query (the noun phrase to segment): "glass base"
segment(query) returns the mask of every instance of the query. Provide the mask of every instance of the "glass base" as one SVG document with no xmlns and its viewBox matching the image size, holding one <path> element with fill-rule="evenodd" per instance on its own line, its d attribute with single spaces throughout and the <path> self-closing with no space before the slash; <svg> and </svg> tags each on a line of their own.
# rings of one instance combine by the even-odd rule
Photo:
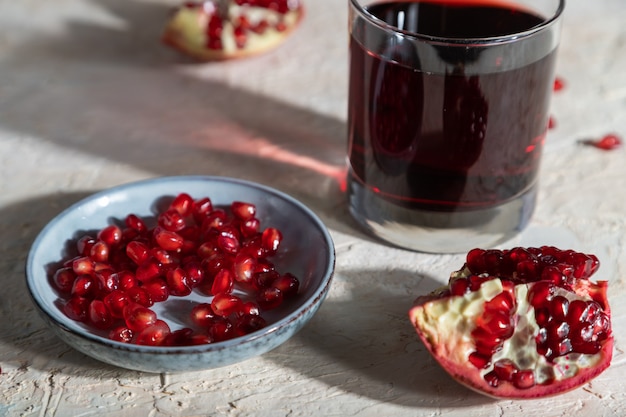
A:
<svg viewBox="0 0 626 417">
<path fill-rule="evenodd" d="M 488 248 L 510 240 L 526 227 L 533 213 L 536 201 L 536 185 L 517 198 L 504 204 L 479 210 L 456 212 L 439 212 L 405 208 L 386 201 L 356 180 L 355 181 L 349 172 L 348 185 L 349 209 L 353 217 L 366 229 L 375 236 L 398 247 L 416 251 L 432 253 L 463 253 L 477 247 Z"/>
</svg>

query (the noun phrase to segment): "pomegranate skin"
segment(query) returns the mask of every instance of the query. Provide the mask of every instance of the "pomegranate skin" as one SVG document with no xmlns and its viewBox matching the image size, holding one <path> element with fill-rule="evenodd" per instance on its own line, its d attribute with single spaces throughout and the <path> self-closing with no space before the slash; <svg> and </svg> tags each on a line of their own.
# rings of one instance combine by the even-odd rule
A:
<svg viewBox="0 0 626 417">
<path fill-rule="evenodd" d="M 459 383 L 481 394 L 500 399 L 530 399 L 552 396 L 576 389 L 593 379 L 610 366 L 613 354 L 614 340 L 610 326 L 605 329 L 597 351 L 582 354 L 577 351 L 551 357 L 540 351 L 540 312 L 548 308 L 550 298 L 539 301 L 544 304 L 531 306 L 530 301 L 537 302 L 537 293 L 547 285 L 545 281 L 522 282 L 496 277 L 489 277 L 485 287 L 492 288 L 490 292 L 481 288 L 483 295 L 479 291 L 454 296 L 447 287 L 417 298 L 409 312 L 409 318 L 424 346 L 444 370 Z M 510 337 L 511 343 L 506 349 L 500 345 L 484 362 L 473 360 L 468 353 L 477 354 L 476 329 L 480 323 L 488 322 L 489 314 L 484 306 L 496 295 L 508 291 L 516 296 L 516 308 L 512 314 L 512 321 L 516 334 Z M 609 323 L 611 313 L 607 297 L 608 282 L 604 281 L 594 282 L 587 279 L 579 279 L 568 289 L 558 288 L 559 296 L 552 298 L 562 301 L 564 293 L 569 299 L 571 304 L 584 302 L 602 311 Z M 525 386 L 516 385 L 512 380 L 500 380 L 495 376 L 497 371 L 493 365 L 496 361 L 503 363 L 512 361 L 530 364 L 518 371 L 531 372 L 534 376 L 541 375 L 541 379 Z M 451 274 L 451 282 L 455 280 L 464 269 Z M 475 312 L 466 314 L 459 306 Z M 530 335 L 525 339 L 520 334 Z M 523 323 L 531 324 L 523 327 Z"/>
</svg>

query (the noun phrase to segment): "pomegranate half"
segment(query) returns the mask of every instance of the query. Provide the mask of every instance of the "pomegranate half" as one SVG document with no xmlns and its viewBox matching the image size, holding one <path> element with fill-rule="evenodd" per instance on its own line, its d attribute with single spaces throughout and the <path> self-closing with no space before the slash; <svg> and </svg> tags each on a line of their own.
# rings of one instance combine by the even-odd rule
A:
<svg viewBox="0 0 626 417">
<path fill-rule="evenodd" d="M 481 393 L 498 398 L 538 398 L 566 392 L 582 385 L 602 372 L 611 364 L 613 339 L 607 295 L 608 282 L 604 281 L 592 282 L 589 278 L 599 267 L 597 256 L 545 246 L 538 248 L 514 248 L 510 250 L 491 250 L 475 249 L 469 252 L 465 264 L 461 270 L 452 273 L 447 286 L 428 295 L 417 298 L 409 314 L 410 320 L 427 349 L 444 369 L 459 382 Z"/>
<path fill-rule="evenodd" d="M 279 45 L 298 25 L 303 15 L 303 8 L 300 0 L 207 0 L 205 1 L 189 1 L 177 8 L 165 27 L 162 40 L 166 44 L 200 61 L 220 60 L 247 56 L 262 53 Z"/>
</svg>

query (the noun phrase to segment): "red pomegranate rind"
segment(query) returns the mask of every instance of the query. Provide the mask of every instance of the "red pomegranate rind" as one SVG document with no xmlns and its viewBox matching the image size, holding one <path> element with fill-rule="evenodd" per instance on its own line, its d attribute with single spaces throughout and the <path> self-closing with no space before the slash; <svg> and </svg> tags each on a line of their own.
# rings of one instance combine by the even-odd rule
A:
<svg viewBox="0 0 626 417">
<path fill-rule="evenodd" d="M 168 22 L 162 36 L 162 42 L 200 61 L 212 61 L 256 55 L 270 50 L 280 45 L 299 24 L 304 14 L 302 3 L 298 0 L 209 0 L 187 2 L 176 10 Z"/>
<path fill-rule="evenodd" d="M 516 248 L 510 251 L 480 250 L 470 251 L 463 269 L 452 274 L 448 286 L 428 295 L 419 297 L 409 313 L 410 320 L 427 349 L 442 367 L 456 380 L 474 390 L 495 398 L 538 398 L 562 393 L 579 387 L 598 375 L 610 365 L 614 344 L 610 321 L 610 310 L 607 298 L 608 283 L 604 280 L 597 283 L 588 280 L 600 265 L 595 256 L 549 247 L 536 248 Z M 527 266 L 519 269 L 519 263 L 538 260 L 533 269 Z M 559 265 L 567 279 L 560 277 L 550 268 Z M 477 276 L 472 270 L 481 272 Z"/>
</svg>

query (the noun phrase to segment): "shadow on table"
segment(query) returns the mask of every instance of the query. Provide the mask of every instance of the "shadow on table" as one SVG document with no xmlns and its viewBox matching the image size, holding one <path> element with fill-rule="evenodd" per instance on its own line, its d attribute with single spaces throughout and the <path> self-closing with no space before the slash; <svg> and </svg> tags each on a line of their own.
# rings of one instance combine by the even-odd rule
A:
<svg viewBox="0 0 626 417">
<path fill-rule="evenodd" d="M 457 383 L 433 360 L 420 341 L 408 318 L 408 311 L 416 294 L 428 293 L 442 284 L 435 279 L 402 269 L 387 271 L 366 269 L 340 273 L 334 285 L 349 285 L 347 300 L 327 299 L 317 314 L 286 348 L 281 347 L 266 355 L 270 360 L 295 370 L 309 378 L 318 380 L 329 386 L 331 392 L 338 390 L 369 398 L 379 402 L 420 408 L 469 407 L 492 402 Z"/>
<path fill-rule="evenodd" d="M 95 374 L 104 376 L 110 372 L 116 372 L 116 368 L 96 361 L 69 347 L 51 332 L 40 318 L 28 294 L 25 279 L 25 263 L 29 248 L 36 236 L 46 223 L 68 206 L 87 196 L 89 192 L 83 193 L 61 193 L 21 202 L 0 210 L 0 218 L 5 219 L 0 225 L 0 254 L 0 270 L 11 272 L 0 277 L 0 317 L 0 341 L 3 345 L 4 357 L 0 358 L 5 366 L 11 363 L 25 373 L 30 368 L 52 372 L 68 367 L 81 370 L 76 374 Z"/>
<path fill-rule="evenodd" d="M 151 176 L 188 175 L 223 175 L 255 181 L 274 187 L 294 196 L 313 209 L 332 228 L 354 234 L 354 228 L 345 209 L 341 185 L 345 178 L 345 122 L 260 94 L 252 93 L 238 86 L 236 80 L 220 82 L 210 79 L 214 71 L 241 73 L 241 67 L 266 72 L 279 57 L 271 54 L 235 62 L 196 65 L 160 44 L 159 38 L 170 9 L 167 5 L 119 0 L 91 0 L 86 7 L 94 7 L 121 24 L 115 25 L 80 19 L 79 15 L 66 19 L 59 35 L 32 39 L 9 53 L 0 63 L 0 69 L 9 81 L 0 98 L 0 127 L 29 138 L 69 149 L 62 164 L 70 166 L 83 154 L 144 172 Z M 115 171 L 110 174 L 116 184 L 123 181 Z M 105 178 L 107 174 L 94 170 L 93 175 Z M 189 75 L 190 71 L 200 72 L 207 76 Z"/>
</svg>

